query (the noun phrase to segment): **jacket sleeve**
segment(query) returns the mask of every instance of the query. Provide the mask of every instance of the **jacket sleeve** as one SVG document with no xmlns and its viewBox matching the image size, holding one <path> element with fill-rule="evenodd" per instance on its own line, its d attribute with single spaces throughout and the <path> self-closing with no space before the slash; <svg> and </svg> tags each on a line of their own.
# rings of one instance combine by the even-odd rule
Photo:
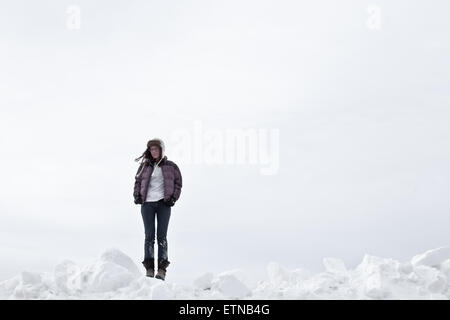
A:
<svg viewBox="0 0 450 320">
<path fill-rule="evenodd" d="M 174 165 L 175 169 L 174 188 L 174 193 L 173 195 L 176 201 L 179 199 L 181 193 L 182 183 L 182 176 L 179 168 L 175 163 Z"/>
<path fill-rule="evenodd" d="M 137 171 L 135 176 L 135 180 L 133 194 L 134 197 L 138 196 L 140 194 L 141 182 L 142 178 L 141 177 L 141 171 L 143 168 L 144 163 L 141 163 Z"/>
</svg>

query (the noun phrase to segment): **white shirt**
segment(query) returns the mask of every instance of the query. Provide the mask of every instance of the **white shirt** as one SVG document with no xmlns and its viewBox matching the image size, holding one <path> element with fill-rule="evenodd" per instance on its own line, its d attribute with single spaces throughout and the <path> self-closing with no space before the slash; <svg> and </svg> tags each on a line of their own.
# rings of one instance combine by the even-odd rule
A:
<svg viewBox="0 0 450 320">
<path fill-rule="evenodd" d="M 146 198 L 145 202 L 152 201 L 157 201 L 164 198 L 164 179 L 162 174 L 162 170 L 160 166 L 155 165 L 150 180 L 150 184 L 148 189 Z"/>
</svg>

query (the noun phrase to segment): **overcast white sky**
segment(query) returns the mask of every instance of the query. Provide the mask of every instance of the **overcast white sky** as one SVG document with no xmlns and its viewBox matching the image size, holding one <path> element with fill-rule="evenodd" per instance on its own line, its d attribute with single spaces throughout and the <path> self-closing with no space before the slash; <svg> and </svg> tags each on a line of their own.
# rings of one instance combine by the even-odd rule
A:
<svg viewBox="0 0 450 320">
<path fill-rule="evenodd" d="M 171 279 L 187 280 L 203 271 L 219 271 L 236 267 L 263 269 L 271 259 L 289 268 L 300 267 L 321 271 L 322 256 L 341 257 L 349 267 L 358 264 L 365 253 L 405 260 L 417 253 L 449 243 L 450 207 L 449 130 L 450 110 L 450 6 L 447 1 L 324 1 L 75 1 L 0 1 L 0 244 L 0 279 L 8 278 L 23 270 L 47 271 L 64 258 L 84 263 L 111 246 L 121 249 L 139 264 L 143 256 L 144 231 L 139 207 L 133 203 L 132 190 L 137 164 L 132 160 L 142 153 L 149 138 L 160 137 L 165 141 L 167 157 L 179 164 L 184 183 L 180 200 L 173 208 L 168 234 Z M 200 137 L 205 148 L 212 132 L 219 136 L 233 129 L 275 130 L 280 136 L 265 145 L 271 159 L 279 161 L 275 174 L 261 175 L 262 164 L 209 164 L 190 161 L 178 150 L 198 152 L 188 141 Z M 80 29 L 69 29 L 73 11 L 66 12 L 72 4 L 80 9 Z M 184 139 L 176 139 L 184 131 Z"/>
</svg>

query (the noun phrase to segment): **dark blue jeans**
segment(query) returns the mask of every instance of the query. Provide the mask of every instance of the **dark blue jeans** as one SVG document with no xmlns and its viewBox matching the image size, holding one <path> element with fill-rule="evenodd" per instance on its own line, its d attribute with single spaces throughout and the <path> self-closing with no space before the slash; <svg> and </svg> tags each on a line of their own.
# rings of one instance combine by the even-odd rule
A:
<svg viewBox="0 0 450 320">
<path fill-rule="evenodd" d="M 155 214 L 157 218 L 157 233 L 158 255 L 158 260 L 168 260 L 168 250 L 167 233 L 169 221 L 171 213 L 171 207 L 165 204 L 162 199 L 158 201 L 144 202 L 141 206 L 141 213 L 143 220 L 145 232 L 144 251 L 144 260 L 154 259 L 155 225 Z"/>
</svg>

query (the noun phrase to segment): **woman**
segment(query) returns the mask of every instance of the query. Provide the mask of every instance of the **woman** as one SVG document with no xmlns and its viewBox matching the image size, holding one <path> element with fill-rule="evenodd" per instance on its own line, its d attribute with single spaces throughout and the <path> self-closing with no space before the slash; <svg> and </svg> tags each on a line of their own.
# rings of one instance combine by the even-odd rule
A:
<svg viewBox="0 0 450 320">
<path fill-rule="evenodd" d="M 134 192 L 134 202 L 141 205 L 141 213 L 143 220 L 145 232 L 144 251 L 144 259 L 142 263 L 146 269 L 146 276 L 154 277 L 154 268 L 155 214 L 157 218 L 158 271 L 155 277 L 165 281 L 166 269 L 170 263 L 168 259 L 167 229 L 171 213 L 171 208 L 180 197 L 182 185 L 182 178 L 181 173 L 178 167 L 174 162 L 170 161 L 164 153 L 165 146 L 162 140 L 158 138 L 153 138 L 147 142 L 147 148 L 141 156 L 134 161 L 138 161 L 142 158 L 141 162 L 135 177 Z"/>
</svg>

